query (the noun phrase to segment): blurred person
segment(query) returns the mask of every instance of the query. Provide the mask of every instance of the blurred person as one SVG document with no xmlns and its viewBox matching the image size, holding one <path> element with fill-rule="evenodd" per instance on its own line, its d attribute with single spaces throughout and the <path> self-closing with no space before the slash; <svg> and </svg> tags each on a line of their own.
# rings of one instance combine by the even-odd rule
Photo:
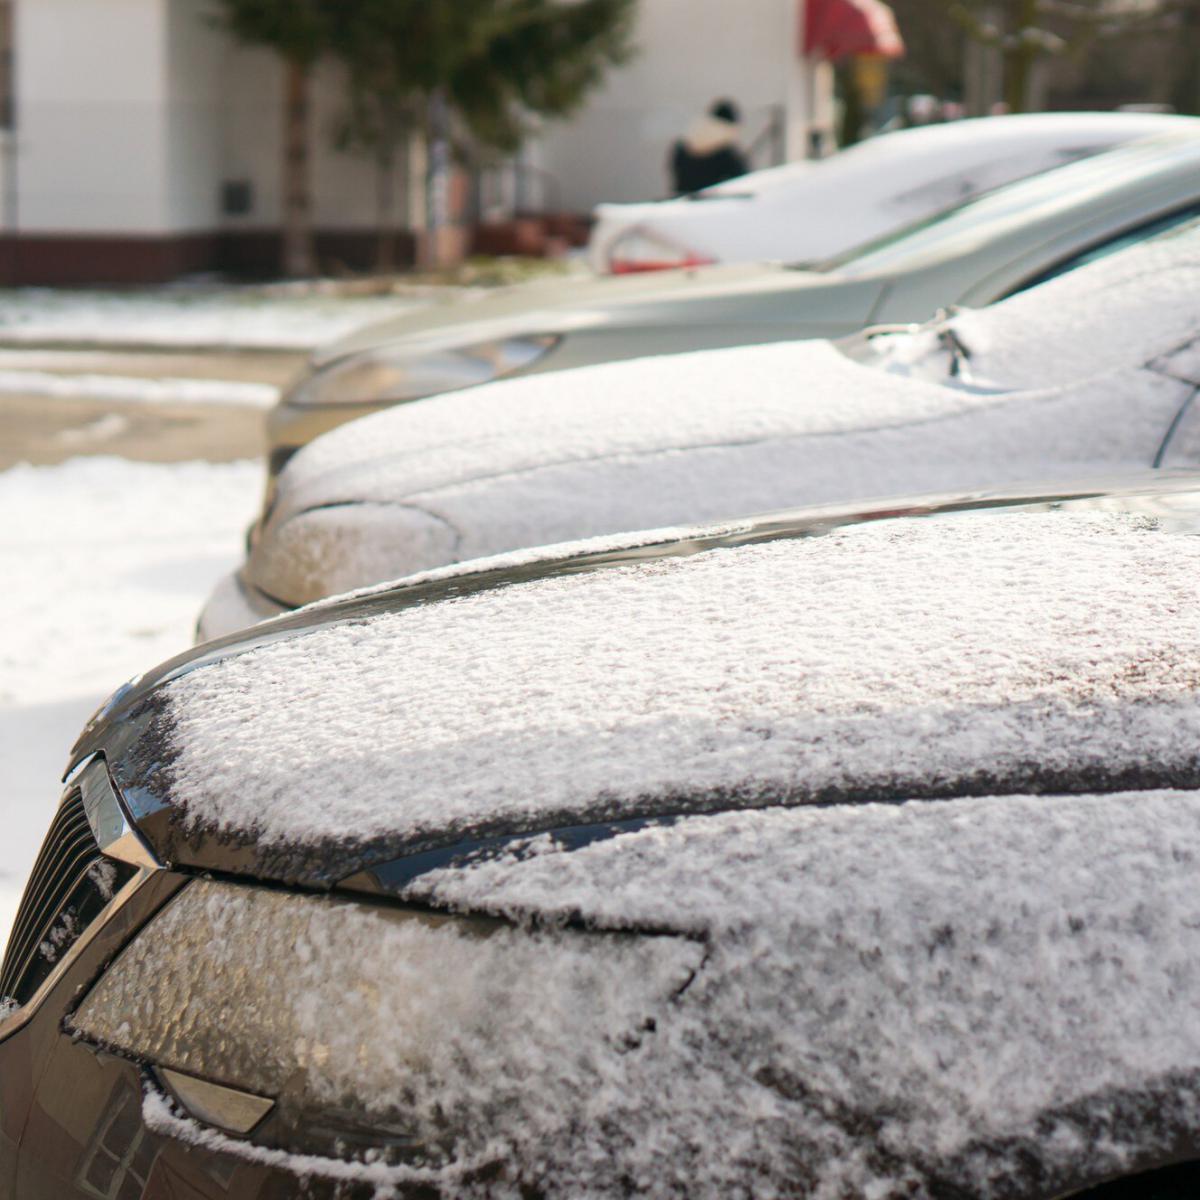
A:
<svg viewBox="0 0 1200 1200">
<path fill-rule="evenodd" d="M 731 99 L 721 99 L 714 102 L 704 116 L 698 119 L 672 147 L 670 165 L 673 193 L 680 195 L 700 190 L 746 173 L 750 167 L 739 145 L 740 117 L 737 107 Z"/>
<path fill-rule="evenodd" d="M 917 93 L 908 97 L 906 108 L 906 122 L 909 127 L 916 127 L 936 123 L 942 119 L 941 105 L 937 97 L 931 94 Z"/>
</svg>

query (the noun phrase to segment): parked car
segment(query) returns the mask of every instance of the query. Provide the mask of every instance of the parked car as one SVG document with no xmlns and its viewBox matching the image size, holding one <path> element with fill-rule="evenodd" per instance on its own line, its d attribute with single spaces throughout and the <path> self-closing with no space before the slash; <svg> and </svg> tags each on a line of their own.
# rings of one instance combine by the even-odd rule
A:
<svg viewBox="0 0 1200 1200">
<path fill-rule="evenodd" d="M 824 159 L 797 162 L 757 171 L 684 197 L 651 202 L 598 205 L 589 246 L 589 262 L 597 272 L 617 274 L 727 262 L 821 262 L 993 188 L 1154 133 L 1194 129 L 1195 118 L 1151 114 L 1083 112 L 1012 115 L 974 119 L 914 128 L 874 137 Z"/>
<path fill-rule="evenodd" d="M 434 307 L 369 327 L 320 353 L 268 417 L 269 469 L 272 479 L 298 447 L 339 423 L 408 401 L 493 380 L 622 359 L 732 345 L 845 335 L 871 323 L 925 320 L 942 304 L 987 304 L 1131 237 L 1195 212 L 1200 199 L 1200 136 L 1175 134 L 1135 143 L 1003 188 L 810 271 L 775 265 L 737 265 L 618 279 L 560 281 L 511 290 L 470 304 Z"/>
<path fill-rule="evenodd" d="M 215 637 L 312 600 L 470 558 L 573 539 L 767 509 L 910 491 L 993 485 L 1052 474 L 1200 464 L 1200 230 L 1195 221 L 980 310 L 957 312 L 918 328 L 881 329 L 840 342 L 792 342 L 622 362 L 495 384 L 365 418 L 314 441 L 283 471 L 274 502 L 239 571 L 219 585 L 200 618 L 198 636 Z"/>
<path fill-rule="evenodd" d="M 330 603 L 173 660 L 113 696 L 76 745 L 64 798 L 22 904 L 0 979 L 8 1004 L 0 1029 L 0 1186 L 25 1200 L 118 1196 L 709 1196 L 752 1195 L 1190 1200 L 1200 1186 L 1200 909 L 1195 866 L 1200 829 L 1200 492 L 1192 479 L 1157 478 L 1119 491 L 1092 486 L 778 515 L 477 564 Z"/>
</svg>

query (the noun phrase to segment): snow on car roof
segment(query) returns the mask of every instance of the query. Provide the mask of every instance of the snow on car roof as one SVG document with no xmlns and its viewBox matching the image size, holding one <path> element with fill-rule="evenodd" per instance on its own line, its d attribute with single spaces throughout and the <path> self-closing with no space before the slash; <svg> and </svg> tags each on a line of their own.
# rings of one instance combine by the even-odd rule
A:
<svg viewBox="0 0 1200 1200">
<path fill-rule="evenodd" d="M 765 194 L 794 187 L 811 187 L 819 180 L 822 187 L 847 186 L 857 175 L 869 176 L 880 170 L 899 171 L 903 180 L 906 169 L 928 158 L 951 163 L 956 152 L 973 153 L 982 143 L 992 154 L 1031 144 L 1061 145 L 1065 151 L 1086 152 L 1103 145 L 1177 129 L 1188 130 L 1190 121 L 1172 114 L 1082 112 L 1021 114 L 972 119 L 897 130 L 866 139 L 822 160 L 807 160 L 761 169 L 703 190 L 699 196 Z"/>
<path fill-rule="evenodd" d="M 1197 496 L 1184 493 L 1127 511 L 993 512 L 842 528 L 822 537 L 712 550 L 684 559 L 655 559 L 504 587 L 328 628 L 194 671 L 164 688 L 171 799 L 185 824 L 252 834 L 263 847 L 383 838 L 405 843 L 516 823 L 526 827 L 696 807 L 994 789 L 1131 783 L 1193 772 L 1200 721 L 1200 621 L 1195 602 L 1200 543 L 1190 535 Z"/>
</svg>

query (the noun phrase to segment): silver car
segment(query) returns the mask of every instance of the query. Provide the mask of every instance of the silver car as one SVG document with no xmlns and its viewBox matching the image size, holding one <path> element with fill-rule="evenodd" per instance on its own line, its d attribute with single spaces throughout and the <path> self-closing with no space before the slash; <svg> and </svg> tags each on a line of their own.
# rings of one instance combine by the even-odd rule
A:
<svg viewBox="0 0 1200 1200">
<path fill-rule="evenodd" d="M 941 305 L 985 305 L 1119 244 L 1194 213 L 1200 203 L 1200 136 L 1175 133 L 1147 139 L 991 192 L 833 261 L 803 269 L 776 264 L 727 266 L 594 281 L 571 280 L 513 289 L 473 303 L 429 309 L 368 327 L 319 354 L 269 417 L 269 469 L 273 478 L 298 448 L 335 425 L 400 403 L 512 376 L 645 356 L 770 341 L 841 336 L 873 323 L 924 321 Z"/>
</svg>

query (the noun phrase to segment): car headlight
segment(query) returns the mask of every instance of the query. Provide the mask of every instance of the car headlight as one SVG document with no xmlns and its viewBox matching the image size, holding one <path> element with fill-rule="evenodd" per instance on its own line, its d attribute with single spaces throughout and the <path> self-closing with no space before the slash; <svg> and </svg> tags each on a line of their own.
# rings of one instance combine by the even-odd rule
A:
<svg viewBox="0 0 1200 1200">
<path fill-rule="evenodd" d="M 565 1101 L 611 1083 L 614 1062 L 640 1040 L 699 967 L 702 947 L 680 936 L 521 929 L 500 921 L 429 914 L 372 902 L 200 880 L 187 885 L 133 940 L 95 985 L 71 1020 L 78 1034 L 154 1067 L 192 1116 L 266 1145 L 319 1153 L 357 1146 L 374 1156 L 433 1159 L 449 1154 L 464 1132 L 485 1129 L 493 1136 L 530 1088 L 557 1090 Z"/>
<path fill-rule="evenodd" d="M 344 356 L 320 367 L 300 380 L 286 396 L 286 402 L 297 407 L 321 407 L 329 405 L 397 403 L 493 381 L 525 368 L 545 355 L 560 340 L 554 335 L 528 335 L 491 340 L 468 346 L 429 350 L 415 353 L 411 350 L 385 347 Z"/>
</svg>

